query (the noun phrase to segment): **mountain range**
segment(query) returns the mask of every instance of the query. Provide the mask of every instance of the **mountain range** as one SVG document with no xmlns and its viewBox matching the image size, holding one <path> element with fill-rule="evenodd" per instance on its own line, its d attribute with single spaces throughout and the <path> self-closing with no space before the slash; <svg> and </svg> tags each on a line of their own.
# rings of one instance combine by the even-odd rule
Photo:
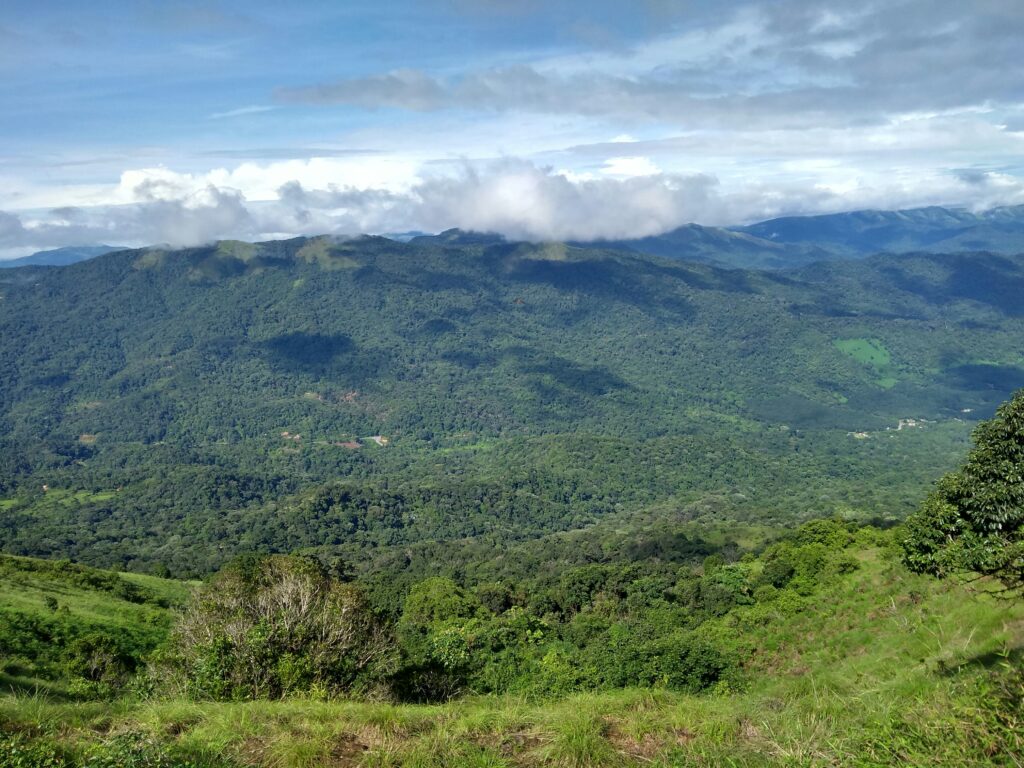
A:
<svg viewBox="0 0 1024 768">
<path fill-rule="evenodd" d="M 703 262 L 726 268 L 761 269 L 783 269 L 800 267 L 813 262 L 858 258 L 878 253 L 987 251 L 1008 254 L 1024 252 L 1024 206 L 995 208 L 978 214 L 955 208 L 932 207 L 895 211 L 871 210 L 813 216 L 796 216 L 773 219 L 742 227 L 716 227 L 688 224 L 660 235 L 634 239 L 574 242 L 577 247 L 628 251 L 669 258 Z M 489 236 L 451 230 L 434 237 L 436 242 L 468 243 Z"/>
<path fill-rule="evenodd" d="M 42 251 L 23 257 L 6 260 L 0 260 L 0 268 L 12 268 L 24 266 L 65 266 L 99 256 L 113 251 L 120 250 L 119 246 L 99 245 L 95 246 L 72 246 Z"/>
<path fill-rule="evenodd" d="M 323 548 L 358 561 L 392 551 L 403 558 L 432 542 L 456 541 L 507 542 L 614 518 L 640 520 L 655 510 L 688 518 L 787 522 L 829 513 L 896 517 L 910 509 L 930 482 L 960 457 L 972 426 L 1024 382 L 1024 255 L 918 253 L 812 264 L 796 271 L 750 271 L 592 247 L 521 243 L 450 233 L 444 238 L 303 238 L 254 244 L 230 241 L 199 248 L 125 250 L 59 269 L 6 270 L 0 289 L 0 549 L 21 554 L 74 557 L 97 564 L 138 569 L 162 563 L 181 573 L 203 574 L 237 551 Z"/>
<path fill-rule="evenodd" d="M 788 269 L 819 261 L 861 258 L 876 253 L 987 251 L 1008 254 L 1024 252 L 1024 206 L 1003 206 L 975 214 L 962 208 L 931 207 L 894 211 L 867 210 L 823 215 L 782 217 L 740 227 L 713 227 L 692 223 L 655 236 L 631 239 L 572 242 L 575 247 L 626 251 L 711 264 L 727 268 L 760 269 Z M 31 265 L 60 266 L 86 260 L 121 248 L 106 245 L 59 248 L 0 263 L 0 268 Z M 451 229 L 436 235 L 415 232 L 385 235 L 391 240 L 424 244 L 474 245 L 507 242 L 501 235 Z"/>
</svg>

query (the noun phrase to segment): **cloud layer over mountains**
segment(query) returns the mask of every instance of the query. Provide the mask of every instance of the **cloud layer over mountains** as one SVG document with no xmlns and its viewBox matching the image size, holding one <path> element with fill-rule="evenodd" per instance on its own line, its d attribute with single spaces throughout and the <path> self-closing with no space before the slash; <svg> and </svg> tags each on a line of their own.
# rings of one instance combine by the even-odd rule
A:
<svg viewBox="0 0 1024 768">
<path fill-rule="evenodd" d="M 0 170 L 0 258 L 46 247 L 97 242 L 191 244 L 219 238 L 266 238 L 311 233 L 435 231 L 455 226 L 532 239 L 622 238 L 658 234 L 687 222 L 734 224 L 790 213 L 961 204 L 976 208 L 1024 202 L 1024 6 L 1014 0 L 983 0 L 967 5 L 938 0 L 850 3 L 747 0 L 741 2 L 547 3 L 413 3 L 385 12 L 368 3 L 355 3 L 342 15 L 311 7 L 287 14 L 269 2 L 210 2 L 202 13 L 148 14 L 124 5 L 134 38 L 119 40 L 98 9 L 53 15 L 17 0 L 0 34 L 10 45 L 0 59 L 9 118 L 0 118 L 6 149 Z M 63 47 L 41 45 L 57 29 Z"/>
<path fill-rule="evenodd" d="M 249 201 L 241 191 L 188 176 L 170 176 L 165 170 L 132 174 L 142 178 L 133 189 L 134 201 L 115 205 L 57 208 L 37 214 L 0 213 L 0 249 L 41 248 L 109 241 L 130 245 L 161 243 L 182 246 L 222 239 L 266 239 L 306 233 L 377 233 L 443 230 L 452 227 L 504 234 L 517 240 L 582 240 L 632 238 L 662 233 L 691 220 L 709 224 L 727 224 L 768 218 L 795 210 L 837 210 L 872 206 L 893 208 L 971 198 L 982 208 L 1008 201 L 1024 201 L 1024 189 L 1017 179 L 986 172 L 967 172 L 935 179 L 930 194 L 896 188 L 866 195 L 841 195 L 821 189 L 814 193 L 798 186 L 753 184 L 741 191 L 725 191 L 713 176 L 656 173 L 625 178 L 578 178 L 524 161 L 509 159 L 432 175 L 401 191 L 334 184 L 308 189 L 295 179 L 280 185 L 273 200 Z"/>
</svg>

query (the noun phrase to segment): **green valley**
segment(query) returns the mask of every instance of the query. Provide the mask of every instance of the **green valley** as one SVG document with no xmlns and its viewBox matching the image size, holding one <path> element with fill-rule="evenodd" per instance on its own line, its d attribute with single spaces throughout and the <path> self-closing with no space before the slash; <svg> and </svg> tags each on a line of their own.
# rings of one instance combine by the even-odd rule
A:
<svg viewBox="0 0 1024 768">
<path fill-rule="evenodd" d="M 899 517 L 911 509 L 929 483 L 962 456 L 971 426 L 1024 381 L 1019 341 L 1024 330 L 1016 292 L 1024 288 L 1024 263 L 1013 257 L 916 255 L 817 265 L 789 273 L 739 272 L 618 252 L 487 242 L 455 245 L 405 244 L 381 238 L 320 239 L 165 251 L 120 251 L 65 268 L 7 270 L 0 307 L 2 441 L 0 546 L 13 554 L 73 557 L 94 565 L 199 576 L 212 571 L 236 552 L 334 548 L 360 564 L 378 550 L 472 537 L 514 542 L 660 506 L 688 519 L 790 522 L 816 516 Z M 354 501 L 347 528 L 309 509 L 337 482 L 351 488 Z"/>
<path fill-rule="evenodd" d="M 1024 382 L 1024 318 L 1011 292 L 1024 284 L 1024 260 L 984 254 L 875 257 L 784 272 L 741 272 L 633 254 L 557 245 L 320 238 L 187 249 L 120 251 L 61 269 L 15 268 L 3 276 L 0 508 L 0 628 L 0 766 L 498 766 L 1018 764 L 1020 736 L 1022 608 L 999 591 L 1016 570 L 1017 514 L 996 503 L 999 535 L 948 520 L 960 498 L 995 499 L 987 485 L 968 498 L 956 489 L 1005 474 L 1012 509 L 1019 490 L 1011 471 L 984 469 L 992 449 L 1014 466 L 1020 457 L 1019 396 L 980 431 L 967 469 L 939 484 L 946 495 L 920 505 L 937 478 L 962 463 L 975 427 Z M 939 575 L 981 569 L 995 576 L 973 583 L 910 573 L 906 564 Z"/>
</svg>

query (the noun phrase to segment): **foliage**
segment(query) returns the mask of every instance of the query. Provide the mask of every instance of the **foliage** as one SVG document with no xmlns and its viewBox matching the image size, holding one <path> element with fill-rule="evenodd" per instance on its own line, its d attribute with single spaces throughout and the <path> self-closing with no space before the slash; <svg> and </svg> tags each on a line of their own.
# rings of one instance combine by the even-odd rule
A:
<svg viewBox="0 0 1024 768">
<path fill-rule="evenodd" d="M 388 665 L 390 640 L 386 629 L 376 620 L 357 586 L 337 581 L 317 560 L 301 557 L 275 556 L 237 559 L 197 592 L 195 599 L 177 622 L 170 651 L 164 662 L 166 674 L 173 679 L 183 675 L 184 690 L 192 696 L 233 699 L 278 697 L 317 689 L 332 692 L 349 691 Z"/>
<path fill-rule="evenodd" d="M 783 274 L 731 271 L 603 249 L 554 248 L 489 241 L 403 244 L 377 237 L 341 243 L 319 238 L 258 244 L 227 243 L 178 251 L 123 251 L 60 269 L 3 272 L 0 322 L 0 546 L 4 551 L 151 573 L 204 577 L 240 553 L 306 550 L 347 559 L 355 572 L 424 544 L 452 545 L 469 537 L 498 547 L 661 506 L 692 519 L 792 523 L 827 514 L 896 517 L 911 511 L 928 479 L 950 469 L 963 451 L 971 419 L 982 417 L 1024 380 L 1019 302 L 1024 266 L 1018 257 L 918 255 L 815 266 Z M 927 421 L 896 431 L 900 418 Z M 878 354 L 859 354 L 866 339 Z M 368 436 L 389 437 L 380 448 Z"/>
<path fill-rule="evenodd" d="M 65 695 L 90 698 L 116 695 L 144 667 L 144 659 L 165 641 L 172 620 L 165 608 L 186 598 L 188 586 L 149 577 L 130 577 L 60 561 L 52 562 L 0 556 L 0 674 L 11 687 L 53 686 Z"/>
<path fill-rule="evenodd" d="M 975 445 L 961 469 L 943 477 L 917 513 L 907 521 L 907 536 L 903 543 L 905 561 L 916 570 L 940 575 L 957 572 L 971 572 L 1000 579 L 1008 590 L 1018 592 L 1024 585 L 1024 389 L 998 409 L 995 417 L 979 426 L 974 433 Z"/>
<path fill-rule="evenodd" d="M 721 680 L 699 696 L 663 686 L 529 696 L 516 689 L 508 695 L 469 696 L 432 705 L 295 696 L 276 701 L 194 702 L 174 698 L 110 703 L 71 704 L 39 696 L 0 696 L 0 729 L 22 745 L 79 766 L 96 753 L 119 757 L 101 765 L 144 766 L 139 754 L 172 765 L 302 768 L 315 765 L 460 766 L 501 765 L 584 765 L 594 768 L 658 765 L 732 765 L 742 768 L 774 766 L 901 765 L 1014 766 L 1023 758 L 1020 659 L 1022 605 L 1000 603 L 962 587 L 909 573 L 889 552 L 894 533 L 831 524 L 832 537 L 851 532 L 855 541 L 839 553 L 859 563 L 854 571 L 823 573 L 818 591 L 806 599 L 781 588 L 774 602 L 744 605 L 693 630 L 675 629 L 665 643 L 687 640 L 744 656 L 742 675 Z M 579 653 L 541 641 L 544 653 L 532 680 L 546 676 L 554 692 L 575 690 Z M 763 565 L 762 556 L 743 561 L 753 575 Z M 816 546 L 820 528 L 804 545 L 789 537 L 788 546 Z M 657 600 L 646 579 L 638 591 Z"/>
</svg>

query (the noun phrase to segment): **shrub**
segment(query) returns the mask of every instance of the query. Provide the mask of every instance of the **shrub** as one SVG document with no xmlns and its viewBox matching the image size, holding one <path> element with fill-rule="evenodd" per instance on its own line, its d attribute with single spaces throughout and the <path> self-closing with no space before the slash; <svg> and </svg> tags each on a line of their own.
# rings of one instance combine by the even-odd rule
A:
<svg viewBox="0 0 1024 768">
<path fill-rule="evenodd" d="M 180 665 L 188 691 L 197 696 L 219 698 L 272 698 L 313 689 L 341 692 L 372 684 L 387 675 L 394 661 L 390 634 L 371 612 L 362 594 L 355 585 L 337 582 L 317 560 L 286 555 L 237 560 L 206 584 L 183 614 L 173 634 L 171 654 L 165 659 L 164 669 Z"/>
<path fill-rule="evenodd" d="M 730 665 L 720 652 L 710 644 L 686 632 L 677 632 L 651 645 L 648 650 L 652 663 L 651 684 L 661 684 L 668 688 L 689 692 L 697 692 L 707 689 L 723 678 Z"/>
</svg>

